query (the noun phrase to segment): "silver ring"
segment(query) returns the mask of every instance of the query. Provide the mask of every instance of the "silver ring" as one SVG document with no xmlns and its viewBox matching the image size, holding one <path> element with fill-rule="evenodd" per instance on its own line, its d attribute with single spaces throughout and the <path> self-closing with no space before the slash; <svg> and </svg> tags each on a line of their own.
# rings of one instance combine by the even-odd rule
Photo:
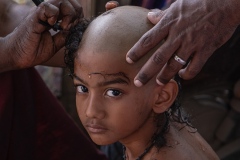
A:
<svg viewBox="0 0 240 160">
<path fill-rule="evenodd" d="M 175 54 L 174 57 L 175 60 L 181 64 L 184 65 L 186 64 L 186 61 L 185 61 Z"/>
</svg>

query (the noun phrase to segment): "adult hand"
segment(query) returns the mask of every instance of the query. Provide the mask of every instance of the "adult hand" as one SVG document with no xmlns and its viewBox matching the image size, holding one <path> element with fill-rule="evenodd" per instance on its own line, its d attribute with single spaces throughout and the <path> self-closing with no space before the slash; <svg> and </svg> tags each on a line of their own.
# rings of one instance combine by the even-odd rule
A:
<svg viewBox="0 0 240 160">
<path fill-rule="evenodd" d="M 178 73 L 184 79 L 190 79 L 196 76 L 213 52 L 222 45 L 230 38 L 237 27 L 240 23 L 240 0 L 235 0 L 176 0 L 169 8 L 164 11 L 157 10 L 148 14 L 149 19 L 155 26 L 145 34 L 141 38 L 129 51 L 126 58 L 129 63 L 132 63 L 137 61 L 160 42 L 164 42 L 154 53 L 142 68 L 137 75 L 134 82 L 136 86 L 140 86 L 148 82 L 148 80 L 157 75 L 157 83 L 162 86 L 166 83 Z M 184 61 L 187 62 L 184 66 Z M 175 57 L 176 54 L 179 57 Z"/>
<path fill-rule="evenodd" d="M 16 69 L 31 67 L 45 62 L 53 56 L 57 51 L 63 47 L 65 42 L 65 38 L 71 26 L 75 24 L 83 17 L 82 8 L 80 4 L 75 0 L 48 0 L 50 1 L 41 3 L 38 7 L 34 7 L 27 17 L 21 23 L 12 33 L 1 39 L 1 49 L 0 72 L 9 70 Z M 57 20 L 61 20 L 60 26 L 64 30 L 59 32 L 52 36 L 49 31 L 50 28 L 39 23 L 41 21 L 47 22 L 51 26 L 55 24 Z"/>
<path fill-rule="evenodd" d="M 108 1 L 105 6 L 106 11 L 110 10 L 119 6 L 119 3 L 116 1 Z"/>
</svg>

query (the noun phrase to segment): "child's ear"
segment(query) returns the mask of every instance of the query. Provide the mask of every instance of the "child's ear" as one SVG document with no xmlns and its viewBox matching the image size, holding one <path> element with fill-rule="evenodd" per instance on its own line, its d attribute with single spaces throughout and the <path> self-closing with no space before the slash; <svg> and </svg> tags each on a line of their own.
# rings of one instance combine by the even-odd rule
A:
<svg viewBox="0 0 240 160">
<path fill-rule="evenodd" d="M 170 106 L 172 105 L 176 98 L 178 93 L 178 86 L 175 80 L 170 80 L 168 83 L 163 86 L 157 86 L 155 94 L 155 100 L 154 104 L 153 109 L 155 113 L 162 113 L 169 109 Z"/>
</svg>

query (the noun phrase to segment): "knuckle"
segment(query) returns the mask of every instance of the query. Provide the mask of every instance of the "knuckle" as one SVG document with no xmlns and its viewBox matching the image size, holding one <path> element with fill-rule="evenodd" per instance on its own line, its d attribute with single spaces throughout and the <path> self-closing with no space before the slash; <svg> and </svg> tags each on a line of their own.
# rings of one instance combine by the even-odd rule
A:
<svg viewBox="0 0 240 160">
<path fill-rule="evenodd" d="M 227 42 L 227 40 L 231 37 L 227 34 L 222 34 L 220 33 L 217 39 L 216 37 L 215 40 L 212 42 L 215 44 L 213 44 L 215 48 L 219 48 L 221 46 L 226 42 Z"/>
<path fill-rule="evenodd" d="M 193 68 L 189 68 L 187 71 L 190 78 L 194 77 L 199 73 L 200 69 L 199 67 L 191 67 Z"/>
<path fill-rule="evenodd" d="M 153 62 L 158 65 L 161 64 L 165 63 L 165 58 L 162 54 L 158 53 L 157 53 L 152 56 L 153 58 L 152 57 L 152 62 Z"/>
<path fill-rule="evenodd" d="M 176 21 L 174 16 L 171 14 L 165 14 L 163 18 L 161 19 L 161 23 L 162 27 L 165 27 L 171 24 L 175 21 Z"/>
<path fill-rule="evenodd" d="M 51 5 L 47 2 L 43 2 L 41 3 L 40 3 L 38 7 L 42 9 L 40 10 L 44 10 L 50 6 Z"/>
<path fill-rule="evenodd" d="M 145 83 L 149 80 L 149 76 L 145 73 L 141 73 L 138 75 L 138 79 L 142 82 Z"/>
<path fill-rule="evenodd" d="M 77 17 L 78 17 L 82 18 L 83 16 L 83 10 L 82 6 L 77 6 L 79 7 L 75 7 Z"/>
<path fill-rule="evenodd" d="M 141 43 L 140 42 L 141 47 L 145 48 L 152 47 L 153 47 L 153 40 L 152 36 L 148 35 L 144 35 L 142 38 Z"/>
<path fill-rule="evenodd" d="M 52 5 L 48 2 L 43 2 L 38 5 L 40 6 L 47 6 Z"/>
<path fill-rule="evenodd" d="M 135 51 L 131 51 L 131 53 L 130 51 L 128 57 L 133 61 L 137 61 L 139 57 L 137 53 Z"/>
<path fill-rule="evenodd" d="M 166 84 L 169 82 L 169 79 L 165 78 L 165 77 L 160 76 L 156 78 L 161 82 L 161 83 Z"/>
<path fill-rule="evenodd" d="M 156 17 L 159 18 L 160 18 L 164 15 L 164 11 L 158 10 L 156 13 Z"/>
<path fill-rule="evenodd" d="M 176 63 L 169 63 L 168 66 L 170 72 L 175 72 L 179 70 L 179 65 Z"/>
</svg>

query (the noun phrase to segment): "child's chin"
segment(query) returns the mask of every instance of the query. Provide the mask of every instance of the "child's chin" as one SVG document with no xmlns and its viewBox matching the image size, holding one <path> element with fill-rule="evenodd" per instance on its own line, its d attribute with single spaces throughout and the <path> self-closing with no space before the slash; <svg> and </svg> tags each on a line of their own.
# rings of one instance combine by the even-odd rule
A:
<svg viewBox="0 0 240 160">
<path fill-rule="evenodd" d="M 110 141 L 109 139 L 105 139 L 101 138 L 100 140 L 100 138 L 92 137 L 90 136 L 93 142 L 98 145 L 107 145 L 115 143 L 115 141 Z"/>
</svg>

